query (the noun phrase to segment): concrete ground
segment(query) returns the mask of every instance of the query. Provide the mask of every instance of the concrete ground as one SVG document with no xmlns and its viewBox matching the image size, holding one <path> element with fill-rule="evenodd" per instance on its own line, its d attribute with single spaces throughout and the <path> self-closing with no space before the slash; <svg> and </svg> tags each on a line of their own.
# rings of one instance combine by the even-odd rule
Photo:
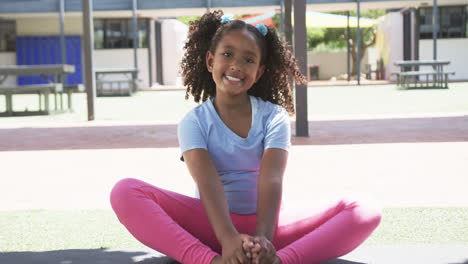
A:
<svg viewBox="0 0 468 264">
<path fill-rule="evenodd" d="M 466 191 L 468 164 L 468 114 L 459 116 L 398 118 L 388 119 L 310 121 L 309 126 L 311 136 L 307 138 L 294 138 L 285 179 L 285 201 L 325 199 L 351 193 L 371 195 L 385 207 L 440 206 L 468 206 Z M 108 195 L 114 183 L 122 178 L 134 177 L 189 195 L 193 194 L 194 184 L 183 162 L 179 161 L 180 154 L 176 133 L 176 124 L 161 124 L 95 121 L 87 123 L 63 123 L 58 125 L 10 126 L 0 129 L 0 159 L 2 163 L 2 174 L 14 177 L 2 177 L 0 188 L 0 210 L 37 209 L 109 209 Z"/>
<path fill-rule="evenodd" d="M 468 113 L 449 116 L 418 116 L 378 119 L 334 120 L 310 121 L 309 126 L 311 138 L 294 138 L 285 179 L 285 202 L 312 201 L 331 198 L 345 194 L 370 195 L 385 207 L 440 206 L 468 206 L 466 191 L 468 171 Z M 2 183 L 0 187 L 0 210 L 47 209 L 110 209 L 108 195 L 114 183 L 122 178 L 134 177 L 189 195 L 193 195 L 194 185 L 183 163 L 179 161 L 180 154 L 177 141 L 175 124 L 156 124 L 141 122 L 96 121 L 58 124 L 14 125 L 0 126 L 0 154 Z M 437 263 L 468 264 L 468 246 L 422 245 L 394 246 L 390 245 L 361 247 L 331 264 L 392 263 Z M 40 252 L 18 252 L 0 253 L 0 263 L 170 263 L 156 253 L 146 249 L 124 250 L 97 250 L 67 250 Z"/>
</svg>

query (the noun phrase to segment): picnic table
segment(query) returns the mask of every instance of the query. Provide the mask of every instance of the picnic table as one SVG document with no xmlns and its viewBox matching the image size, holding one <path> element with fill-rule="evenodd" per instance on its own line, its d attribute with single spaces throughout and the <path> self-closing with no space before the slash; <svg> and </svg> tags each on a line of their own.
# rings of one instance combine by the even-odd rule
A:
<svg viewBox="0 0 468 264">
<path fill-rule="evenodd" d="M 104 68 L 95 70 L 96 82 L 96 90 L 98 96 L 106 96 L 127 95 L 129 96 L 137 90 L 137 77 L 138 69 L 132 68 Z"/>
<path fill-rule="evenodd" d="M 444 66 L 449 65 L 451 61 L 425 60 L 408 60 L 406 61 L 397 61 L 393 64 L 400 67 L 400 72 L 393 73 L 397 78 L 397 83 L 398 87 L 403 88 L 448 88 L 448 75 L 452 75 L 456 73 L 452 72 L 448 72 L 444 71 Z M 431 77 L 431 80 L 428 79 Z"/>
<path fill-rule="evenodd" d="M 55 106 L 54 111 L 57 112 L 59 111 L 57 99 L 58 95 L 60 98 L 60 110 L 63 111 L 63 100 L 62 95 L 64 91 L 63 82 L 64 74 L 75 73 L 75 66 L 67 64 L 56 64 L 52 65 L 0 65 L 0 94 L 5 95 L 6 107 L 6 111 L 0 114 L 0 116 L 32 115 L 37 114 L 50 114 L 49 95 L 54 93 L 54 98 Z M 13 111 L 13 94 L 37 94 L 39 97 L 39 111 Z M 19 86 L 17 85 L 1 85 L 9 75 L 39 75 L 49 82 L 45 84 L 39 84 Z M 68 102 L 68 109 L 71 110 L 72 104 L 71 90 L 67 90 Z M 42 97 L 44 97 L 44 109 L 42 106 Z"/>
</svg>

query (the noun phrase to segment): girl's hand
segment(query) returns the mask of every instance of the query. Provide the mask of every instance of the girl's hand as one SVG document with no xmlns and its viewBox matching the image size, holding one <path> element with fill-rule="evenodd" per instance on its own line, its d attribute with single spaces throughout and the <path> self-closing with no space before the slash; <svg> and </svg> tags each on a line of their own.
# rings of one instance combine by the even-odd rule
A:
<svg viewBox="0 0 468 264">
<path fill-rule="evenodd" d="M 251 241 L 250 236 L 243 234 L 238 234 L 227 238 L 222 241 L 222 257 L 223 263 L 228 264 L 251 264 L 250 258 L 249 258 L 244 250 L 244 244 L 248 245 L 248 242 Z"/>
<path fill-rule="evenodd" d="M 247 235 L 243 235 L 243 249 L 245 254 L 250 261 L 252 257 L 252 251 L 255 245 L 253 241 L 253 237 Z"/>
<path fill-rule="evenodd" d="M 266 238 L 262 236 L 256 236 L 258 237 L 254 237 L 254 246 L 251 252 L 252 252 L 252 263 L 255 264 L 263 264 L 282 263 L 276 255 L 276 250 L 271 242 Z"/>
</svg>

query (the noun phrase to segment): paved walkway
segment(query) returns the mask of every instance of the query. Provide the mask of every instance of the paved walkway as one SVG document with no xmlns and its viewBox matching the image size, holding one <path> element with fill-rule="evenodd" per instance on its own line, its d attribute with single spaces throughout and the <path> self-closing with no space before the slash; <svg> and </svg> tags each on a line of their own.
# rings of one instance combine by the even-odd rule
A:
<svg viewBox="0 0 468 264">
<path fill-rule="evenodd" d="M 320 121 L 311 121 L 309 125 L 311 138 L 294 138 L 285 179 L 285 200 L 317 199 L 337 196 L 346 193 L 365 193 L 373 196 L 385 206 L 468 206 L 466 187 L 468 164 L 468 115 L 444 117 Z M 136 177 L 189 195 L 193 194 L 194 184 L 183 163 L 179 161 L 180 154 L 177 141 L 175 124 L 160 125 L 123 122 L 86 122 L 51 126 L 16 127 L 0 128 L 0 159 L 2 163 L 2 174 L 11 176 L 3 178 L 0 187 L 0 210 L 17 209 L 109 208 L 108 195 L 113 184 L 121 178 Z"/>
</svg>

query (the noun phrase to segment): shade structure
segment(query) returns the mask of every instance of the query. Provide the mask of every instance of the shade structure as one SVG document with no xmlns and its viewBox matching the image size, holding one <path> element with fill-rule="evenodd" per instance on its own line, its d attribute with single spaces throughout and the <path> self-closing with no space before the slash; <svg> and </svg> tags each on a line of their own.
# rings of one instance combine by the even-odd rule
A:
<svg viewBox="0 0 468 264">
<path fill-rule="evenodd" d="M 311 11 L 306 13 L 306 26 L 313 28 L 347 28 L 347 16 L 343 15 L 331 14 L 327 13 L 315 12 Z M 259 23 L 264 23 L 270 20 L 276 13 L 268 13 L 266 14 L 261 14 L 254 16 L 247 17 L 242 19 L 247 23 L 255 25 Z M 378 23 L 378 19 L 362 18 L 360 20 L 360 27 L 363 28 L 372 27 Z M 349 21 L 349 26 L 353 28 L 357 27 L 357 17 L 350 16 Z"/>
<path fill-rule="evenodd" d="M 344 15 L 340 15 L 324 13 L 316 12 L 306 12 L 306 23 L 307 27 L 318 28 L 346 28 L 348 23 L 348 18 Z M 359 24 L 361 28 L 372 27 L 379 22 L 377 19 L 361 18 Z M 357 27 L 357 22 L 358 18 L 350 15 L 349 20 L 349 26 L 355 28 L 353 27 Z"/>
<path fill-rule="evenodd" d="M 245 17 L 239 19 L 249 24 L 256 25 L 261 23 L 266 25 L 267 26 L 271 27 L 275 26 L 274 21 L 273 23 L 273 18 L 275 14 L 276 13 L 266 13 L 268 14 L 253 15 L 246 17 Z"/>
</svg>

